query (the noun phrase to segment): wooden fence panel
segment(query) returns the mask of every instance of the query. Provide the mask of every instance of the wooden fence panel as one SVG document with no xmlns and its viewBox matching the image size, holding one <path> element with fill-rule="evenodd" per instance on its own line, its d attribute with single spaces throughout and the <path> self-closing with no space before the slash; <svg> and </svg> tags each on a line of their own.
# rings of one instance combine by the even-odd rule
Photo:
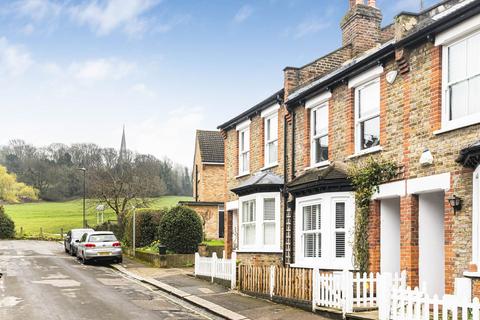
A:
<svg viewBox="0 0 480 320">
<path fill-rule="evenodd" d="M 294 268 L 275 266 L 274 270 L 273 285 L 273 292 L 270 292 L 270 279 L 272 270 L 270 266 L 258 266 L 241 264 L 239 267 L 239 289 L 243 291 L 252 292 L 267 295 L 271 295 L 294 300 L 311 301 L 312 297 L 312 270 L 308 269 Z"/>
</svg>

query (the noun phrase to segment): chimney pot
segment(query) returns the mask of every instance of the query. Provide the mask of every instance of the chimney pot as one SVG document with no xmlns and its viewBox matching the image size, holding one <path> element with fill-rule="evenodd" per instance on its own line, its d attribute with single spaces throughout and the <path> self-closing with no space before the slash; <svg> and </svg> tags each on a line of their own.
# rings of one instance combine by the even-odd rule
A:
<svg viewBox="0 0 480 320">
<path fill-rule="evenodd" d="M 354 8 L 356 5 L 360 4 L 364 4 L 364 0 L 349 0 L 350 6 L 350 8 Z"/>
<path fill-rule="evenodd" d="M 368 6 L 375 7 L 376 7 L 376 0 L 368 0 Z"/>
</svg>

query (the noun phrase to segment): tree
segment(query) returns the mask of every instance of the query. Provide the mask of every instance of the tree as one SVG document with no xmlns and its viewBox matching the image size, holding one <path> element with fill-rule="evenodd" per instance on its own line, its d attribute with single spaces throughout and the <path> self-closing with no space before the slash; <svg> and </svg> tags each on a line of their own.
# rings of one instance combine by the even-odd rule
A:
<svg viewBox="0 0 480 320">
<path fill-rule="evenodd" d="M 0 166 L 0 199 L 6 202 L 17 203 L 21 200 L 36 200 L 38 197 L 38 191 L 30 186 L 20 182 L 17 182 L 15 174 L 9 174 L 4 166 Z"/>
<path fill-rule="evenodd" d="M 120 226 L 124 226 L 126 215 L 129 210 L 133 207 L 140 208 L 147 207 L 150 201 L 151 196 L 158 193 L 159 186 L 157 177 L 145 166 L 140 165 L 141 161 L 139 161 L 137 156 L 130 152 L 127 153 L 127 157 L 122 157 L 121 163 L 117 152 L 106 148 L 102 154 L 103 162 L 87 171 L 88 181 L 88 194 L 89 198 L 99 199 L 113 210 L 117 216 L 117 221 Z"/>
</svg>

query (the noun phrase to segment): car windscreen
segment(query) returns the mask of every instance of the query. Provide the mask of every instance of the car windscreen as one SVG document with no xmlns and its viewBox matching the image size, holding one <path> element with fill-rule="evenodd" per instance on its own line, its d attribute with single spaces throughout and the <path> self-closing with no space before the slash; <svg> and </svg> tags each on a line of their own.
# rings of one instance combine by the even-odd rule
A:
<svg viewBox="0 0 480 320">
<path fill-rule="evenodd" d="M 83 235 L 83 234 L 94 231 L 90 229 L 86 229 L 84 230 L 78 230 L 72 231 L 71 237 L 75 240 L 80 239 Z"/>
<path fill-rule="evenodd" d="M 94 234 L 96 235 L 91 235 L 89 238 L 89 242 L 113 242 L 117 241 L 116 237 L 112 234 Z"/>
</svg>

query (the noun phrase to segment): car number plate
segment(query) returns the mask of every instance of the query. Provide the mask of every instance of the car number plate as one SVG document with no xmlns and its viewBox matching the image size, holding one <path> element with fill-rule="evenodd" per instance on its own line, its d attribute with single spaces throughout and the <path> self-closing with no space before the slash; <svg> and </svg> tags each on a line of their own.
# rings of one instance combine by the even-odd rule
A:
<svg viewBox="0 0 480 320">
<path fill-rule="evenodd" d="M 110 252 L 98 252 L 98 256 L 99 255 L 103 256 L 110 255 Z"/>
</svg>

